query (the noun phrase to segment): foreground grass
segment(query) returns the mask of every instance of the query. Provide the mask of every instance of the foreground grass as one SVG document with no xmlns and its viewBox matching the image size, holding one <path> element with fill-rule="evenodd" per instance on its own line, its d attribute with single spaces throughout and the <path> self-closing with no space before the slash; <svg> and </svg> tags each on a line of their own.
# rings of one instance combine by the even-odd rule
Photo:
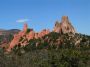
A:
<svg viewBox="0 0 90 67">
<path fill-rule="evenodd" d="M 2 50 L 0 53 L 0 67 L 90 67 L 90 49 L 85 50 L 79 49 L 71 49 L 65 48 L 67 49 L 62 48 L 57 50 L 55 49 L 38 49 L 23 53 L 23 54 L 16 53 L 12 52 L 11 54 L 5 55 Z"/>
</svg>

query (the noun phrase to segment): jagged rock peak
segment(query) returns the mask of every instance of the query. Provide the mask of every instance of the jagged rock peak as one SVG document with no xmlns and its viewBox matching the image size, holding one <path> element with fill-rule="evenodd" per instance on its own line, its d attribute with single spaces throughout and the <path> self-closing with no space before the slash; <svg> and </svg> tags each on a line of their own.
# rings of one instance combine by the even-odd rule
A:
<svg viewBox="0 0 90 67">
<path fill-rule="evenodd" d="M 68 21 L 68 16 L 62 16 L 61 22 L 66 22 L 64 21 L 68 22 L 69 20 Z"/>
<path fill-rule="evenodd" d="M 53 31 L 59 33 L 71 33 L 75 34 L 76 32 L 74 28 L 70 22 L 68 18 L 68 16 L 62 16 L 61 23 L 58 21 L 56 21 L 55 26 Z"/>
<path fill-rule="evenodd" d="M 23 29 L 24 30 L 22 30 L 17 34 L 14 35 L 14 37 L 10 43 L 9 47 L 7 49 L 8 52 L 12 51 L 10 50 L 14 48 L 14 46 L 19 45 L 24 46 L 28 45 L 29 41 L 32 39 L 36 39 L 41 38 L 46 35 L 50 33 L 50 31 L 45 29 L 40 32 L 36 33 L 36 32 L 32 30 L 34 29 L 28 29 L 28 26 L 25 22 Z"/>
<path fill-rule="evenodd" d="M 28 28 L 28 27 L 27 23 L 24 23 L 23 31 L 25 31 L 26 32 Z"/>
</svg>

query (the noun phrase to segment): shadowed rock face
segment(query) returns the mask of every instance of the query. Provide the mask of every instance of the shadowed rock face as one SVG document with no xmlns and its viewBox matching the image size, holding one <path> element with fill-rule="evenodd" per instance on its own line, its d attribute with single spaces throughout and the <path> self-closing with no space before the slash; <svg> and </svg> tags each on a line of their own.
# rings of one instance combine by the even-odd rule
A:
<svg viewBox="0 0 90 67">
<path fill-rule="evenodd" d="M 71 24 L 68 18 L 68 16 L 63 16 L 61 20 L 61 23 L 60 23 L 57 21 L 56 20 L 55 26 L 53 31 L 59 33 L 71 33 L 75 34 L 76 32 L 74 28 Z"/>
</svg>

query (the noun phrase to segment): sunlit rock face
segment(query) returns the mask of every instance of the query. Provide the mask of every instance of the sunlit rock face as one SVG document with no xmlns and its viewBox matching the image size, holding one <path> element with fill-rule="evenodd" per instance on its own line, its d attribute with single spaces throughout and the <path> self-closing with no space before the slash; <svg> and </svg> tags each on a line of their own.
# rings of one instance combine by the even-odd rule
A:
<svg viewBox="0 0 90 67">
<path fill-rule="evenodd" d="M 28 40 L 28 41 L 32 39 L 34 39 L 35 35 L 35 33 L 32 29 L 26 36 L 26 37 Z"/>
<path fill-rule="evenodd" d="M 63 16 L 61 21 L 62 31 L 64 33 L 71 33 L 69 32 L 74 33 L 75 33 L 75 29 L 74 28 L 71 24 L 67 16 Z"/>
<path fill-rule="evenodd" d="M 37 32 L 37 33 L 32 29 L 28 29 L 28 25 L 25 23 L 22 31 L 21 31 L 17 34 L 14 35 L 14 37 L 9 46 L 8 51 L 10 51 L 15 45 L 19 45 L 24 46 L 28 45 L 29 41 L 32 39 L 36 39 L 41 38 L 46 35 L 50 33 L 50 30 L 43 29 L 41 32 Z M 54 30 L 52 31 L 59 33 L 71 33 L 75 34 L 76 33 L 74 28 L 71 24 L 67 16 L 63 16 L 60 23 L 57 21 L 55 24 Z"/>
<path fill-rule="evenodd" d="M 76 32 L 74 28 L 70 22 L 68 18 L 68 16 L 63 16 L 60 23 L 57 21 L 55 24 L 55 26 L 53 31 L 59 33 L 71 33 L 75 34 Z"/>
<path fill-rule="evenodd" d="M 8 49 L 7 50 L 7 51 L 11 51 L 12 48 L 17 45 L 26 46 L 28 44 L 29 40 L 36 38 L 35 39 L 41 38 L 46 35 L 50 33 L 50 31 L 45 29 L 40 32 L 36 33 L 33 29 L 29 29 L 29 32 L 27 32 L 28 30 L 28 26 L 25 22 L 22 32 L 21 30 L 18 34 L 15 34 L 13 39 L 10 44 Z"/>
<path fill-rule="evenodd" d="M 8 49 L 9 52 L 10 50 L 11 49 L 16 45 L 18 44 L 21 37 L 22 36 L 20 36 L 16 34 L 15 33 L 13 40 L 12 40 Z"/>
<path fill-rule="evenodd" d="M 38 33 L 38 37 L 40 38 L 50 33 L 50 31 L 45 29 L 43 30 L 42 31 Z"/>
<path fill-rule="evenodd" d="M 26 24 L 25 22 L 23 29 L 24 32 L 26 32 L 28 28 L 27 22 Z"/>
<path fill-rule="evenodd" d="M 18 34 L 15 34 L 13 39 L 10 44 L 9 48 L 6 50 L 9 51 L 16 45 L 18 45 L 21 38 L 21 37 L 25 36 L 28 28 L 28 26 L 25 22 L 22 32 L 21 30 Z"/>
</svg>

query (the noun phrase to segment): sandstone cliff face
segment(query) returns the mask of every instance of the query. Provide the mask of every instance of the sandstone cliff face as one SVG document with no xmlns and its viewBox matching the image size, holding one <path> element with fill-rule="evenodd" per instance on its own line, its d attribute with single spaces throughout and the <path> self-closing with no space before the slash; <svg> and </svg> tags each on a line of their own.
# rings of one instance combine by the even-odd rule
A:
<svg viewBox="0 0 90 67">
<path fill-rule="evenodd" d="M 74 28 L 71 24 L 67 16 L 63 16 L 61 22 L 59 24 L 58 20 L 55 24 L 55 26 L 53 31 L 59 33 L 71 33 L 75 34 L 76 32 Z"/>
</svg>

